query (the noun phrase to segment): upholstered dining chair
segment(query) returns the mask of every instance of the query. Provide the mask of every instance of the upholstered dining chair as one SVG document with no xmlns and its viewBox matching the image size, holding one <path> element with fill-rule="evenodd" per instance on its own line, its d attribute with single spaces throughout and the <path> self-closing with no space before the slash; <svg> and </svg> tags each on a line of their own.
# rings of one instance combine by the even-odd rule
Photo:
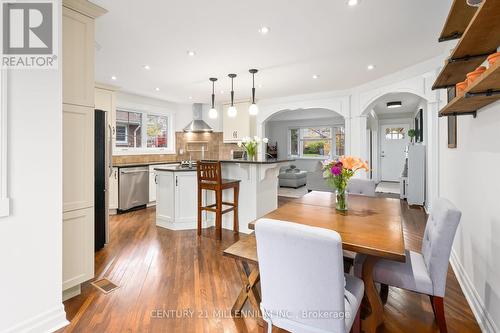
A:
<svg viewBox="0 0 500 333">
<path fill-rule="evenodd" d="M 342 248 L 340 235 L 335 231 L 288 222 L 268 219 L 261 219 L 256 222 L 255 229 L 262 295 L 261 308 L 264 320 L 268 323 L 268 332 L 272 332 L 272 325 L 293 332 L 335 332 L 342 333 L 351 331 L 359 333 L 360 325 L 359 309 L 364 293 L 364 282 L 356 277 L 344 274 L 342 262 Z"/>
<path fill-rule="evenodd" d="M 351 178 L 348 182 L 347 186 L 347 190 L 349 194 L 368 196 L 374 197 L 376 194 L 375 189 L 376 191 L 376 186 L 375 181 L 367 179 L 365 179 Z"/>
<path fill-rule="evenodd" d="M 347 192 L 350 194 L 374 197 L 376 196 L 376 185 L 374 180 L 367 179 L 351 178 L 347 184 Z M 353 265 L 356 254 L 355 252 L 343 250 L 344 264 L 344 268 L 345 272 L 349 272 Z"/>
<path fill-rule="evenodd" d="M 451 250 L 457 227 L 461 217 L 461 213 L 448 199 L 440 198 L 434 204 L 427 221 L 422 244 L 421 253 L 406 250 L 406 262 L 402 263 L 388 260 L 381 260 L 376 263 L 373 274 L 375 282 L 381 283 L 381 296 L 383 303 L 387 301 L 388 290 L 387 286 L 392 286 L 420 293 L 429 295 L 436 320 L 441 332 L 447 332 L 444 310 L 444 300 L 446 284 L 446 278 Z M 355 276 L 362 276 L 362 266 L 365 256 L 357 255 L 355 261 Z"/>
</svg>

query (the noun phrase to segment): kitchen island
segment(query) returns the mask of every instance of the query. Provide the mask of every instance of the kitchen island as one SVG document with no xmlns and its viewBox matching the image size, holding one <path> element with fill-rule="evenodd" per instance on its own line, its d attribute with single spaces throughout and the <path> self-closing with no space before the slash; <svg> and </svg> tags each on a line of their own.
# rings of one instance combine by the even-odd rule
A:
<svg viewBox="0 0 500 333">
<path fill-rule="evenodd" d="M 223 178 L 240 180 L 239 203 L 239 232 L 248 233 L 252 232 L 248 227 L 248 223 L 276 209 L 278 205 L 278 175 L 280 167 L 294 160 L 268 160 L 258 161 L 236 160 L 221 160 Z M 157 226 L 175 230 L 197 229 L 197 179 L 195 168 L 185 168 L 178 165 L 173 165 L 167 167 L 155 168 L 157 183 Z M 212 227 L 215 221 L 215 213 L 203 212 L 203 228 Z M 233 225 L 233 211 L 223 215 L 222 228 L 232 230 Z M 204 205 L 215 202 L 215 194 L 211 191 L 204 191 L 203 197 Z M 232 191 L 228 190 L 223 192 L 223 201 L 233 202 Z"/>
</svg>

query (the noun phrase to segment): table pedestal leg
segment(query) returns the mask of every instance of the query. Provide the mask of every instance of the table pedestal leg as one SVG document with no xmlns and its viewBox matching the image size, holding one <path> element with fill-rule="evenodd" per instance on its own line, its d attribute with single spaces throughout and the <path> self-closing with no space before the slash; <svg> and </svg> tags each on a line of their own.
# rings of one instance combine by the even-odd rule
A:
<svg viewBox="0 0 500 333">
<path fill-rule="evenodd" d="M 365 288 L 365 301 L 367 301 L 369 306 L 371 310 L 369 314 L 364 319 L 362 323 L 362 328 L 364 332 L 376 332 L 378 326 L 383 323 L 383 319 L 384 311 L 382 302 L 373 280 L 373 269 L 375 265 L 378 260 L 378 258 L 370 256 L 367 256 L 363 264 L 362 273 L 362 278 L 364 282 Z"/>
<path fill-rule="evenodd" d="M 241 316 L 241 311 L 247 300 L 249 300 L 253 309 L 258 315 L 260 321 L 260 317 L 261 319 L 260 304 L 261 300 L 256 286 L 260 279 L 260 275 L 259 270 L 257 266 L 251 270 L 247 262 L 238 260 L 236 260 L 239 270 L 243 286 L 241 291 L 236 301 L 233 306 L 231 312 L 233 316 Z"/>
</svg>

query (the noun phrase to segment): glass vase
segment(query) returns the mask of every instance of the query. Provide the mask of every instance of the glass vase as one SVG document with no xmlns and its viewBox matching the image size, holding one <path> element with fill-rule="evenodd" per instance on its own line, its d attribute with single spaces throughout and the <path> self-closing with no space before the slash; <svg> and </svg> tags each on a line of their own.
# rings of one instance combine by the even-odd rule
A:
<svg viewBox="0 0 500 333">
<path fill-rule="evenodd" d="M 346 212 L 348 209 L 348 193 L 345 188 L 341 190 L 337 189 L 336 192 L 336 210 L 342 212 Z"/>
<path fill-rule="evenodd" d="M 256 154 L 255 152 L 251 152 L 247 151 L 247 160 L 250 161 L 255 161 L 256 159 Z"/>
</svg>

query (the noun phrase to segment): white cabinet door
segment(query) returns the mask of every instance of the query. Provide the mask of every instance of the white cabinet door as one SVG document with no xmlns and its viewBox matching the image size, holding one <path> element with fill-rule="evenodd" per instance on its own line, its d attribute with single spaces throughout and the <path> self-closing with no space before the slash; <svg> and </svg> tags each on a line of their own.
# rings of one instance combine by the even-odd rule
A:
<svg viewBox="0 0 500 333">
<path fill-rule="evenodd" d="M 91 207 L 94 205 L 94 109 L 90 107 L 63 104 L 63 206 L 64 212 Z"/>
<path fill-rule="evenodd" d="M 175 218 L 176 222 L 191 221 L 197 217 L 197 177 L 195 172 L 175 172 Z"/>
<path fill-rule="evenodd" d="M 107 89 L 99 87 L 95 87 L 95 108 L 100 110 L 107 111 L 108 117 L 108 125 L 110 129 L 113 140 L 112 147 L 114 146 L 116 135 L 115 121 L 116 117 L 116 99 L 114 90 Z"/>
<path fill-rule="evenodd" d="M 150 165 L 149 168 L 149 202 L 152 203 L 156 201 L 156 174 L 154 169 L 158 166 L 152 165 Z"/>
<path fill-rule="evenodd" d="M 118 209 L 118 168 L 114 167 L 110 178 L 109 187 L 109 209 L 114 210 Z"/>
<path fill-rule="evenodd" d="M 174 222 L 175 216 L 175 180 L 173 172 L 157 172 L 156 197 L 157 202 L 156 213 L 157 217 L 168 222 Z"/>
<path fill-rule="evenodd" d="M 94 20 L 73 10 L 63 7 L 63 59 L 62 63 L 63 69 L 63 103 L 86 106 L 94 108 L 94 55 L 95 49 L 94 26 Z"/>
<path fill-rule="evenodd" d="M 68 212 L 63 214 L 63 291 L 77 285 L 94 277 L 94 207 Z"/>
<path fill-rule="evenodd" d="M 224 142 L 236 142 L 247 136 L 252 136 L 253 134 L 251 130 L 251 120 L 255 120 L 254 117 L 251 119 L 248 110 L 250 103 L 248 102 L 241 102 L 233 104 L 237 109 L 237 117 L 229 117 L 227 114 L 227 110 L 230 106 L 229 104 L 223 105 L 223 138 Z"/>
</svg>

